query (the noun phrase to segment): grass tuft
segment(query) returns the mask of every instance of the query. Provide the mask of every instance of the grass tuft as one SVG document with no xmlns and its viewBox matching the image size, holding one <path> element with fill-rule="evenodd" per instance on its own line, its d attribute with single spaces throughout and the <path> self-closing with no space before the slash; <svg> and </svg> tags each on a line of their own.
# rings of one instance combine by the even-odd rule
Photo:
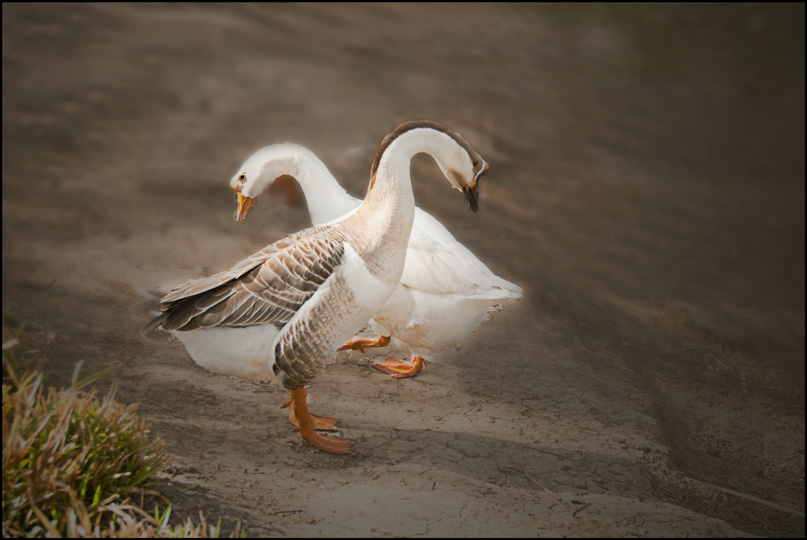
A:
<svg viewBox="0 0 807 540">
<path fill-rule="evenodd" d="M 128 494 L 146 482 L 161 463 L 163 454 L 158 440 L 149 437 L 145 420 L 135 415 L 136 405 L 126 406 L 114 401 L 115 387 L 99 400 L 94 390 L 85 392 L 78 389 L 85 381 L 60 391 L 42 386 L 43 375 L 34 373 L 18 376 L 11 363 L 3 360 L 9 383 L 2 386 L 3 406 L 2 434 L 4 443 L 2 462 L 3 508 L 3 535 L 16 535 L 38 532 L 61 536 L 69 535 L 73 526 L 87 530 L 90 522 L 80 523 L 77 516 L 91 516 L 106 508 L 114 499 Z M 109 511 L 109 519 L 118 514 Z"/>
<path fill-rule="evenodd" d="M 43 386 L 44 374 L 36 372 L 22 372 L 16 354 L 22 332 L 10 339 L 8 327 L 3 324 L 3 377 L 2 392 L 3 406 L 2 435 L 3 537 L 202 537 L 219 537 L 221 520 L 215 527 L 206 523 L 202 513 L 198 525 L 190 519 L 179 525 L 169 526 L 171 506 L 161 513 L 157 505 L 152 516 L 131 502 L 133 495 L 141 495 L 165 457 L 159 438 L 150 436 L 145 419 L 136 414 L 137 404 L 127 406 L 115 401 L 115 385 L 102 397 L 84 388 L 106 374 L 107 369 L 78 382 L 77 377 L 81 363 L 76 368 L 70 388 L 59 390 Z M 236 525 L 235 536 L 244 536 L 239 521 Z"/>
</svg>

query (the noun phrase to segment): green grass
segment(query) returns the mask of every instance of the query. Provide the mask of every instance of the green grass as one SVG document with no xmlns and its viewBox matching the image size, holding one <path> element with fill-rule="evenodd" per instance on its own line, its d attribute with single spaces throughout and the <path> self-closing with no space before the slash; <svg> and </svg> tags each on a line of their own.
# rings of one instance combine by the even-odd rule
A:
<svg viewBox="0 0 807 540">
<path fill-rule="evenodd" d="M 172 527 L 167 523 L 171 514 L 170 505 L 162 514 L 157 506 L 151 515 L 131 502 L 135 496 L 141 496 L 165 457 L 159 438 L 150 436 L 145 419 L 136 414 L 137 404 L 127 406 L 115 401 L 115 387 L 102 397 L 84 388 L 106 374 L 108 369 L 78 382 L 78 364 L 70 388 L 59 390 L 44 385 L 42 372 L 20 370 L 16 352 L 20 346 L 21 331 L 8 340 L 11 334 L 4 323 L 3 334 L 4 346 L 16 338 L 17 344 L 3 349 L 3 409 L 2 434 L 3 536 L 112 537 L 219 537 L 221 525 L 208 526 L 200 512 L 200 522 L 195 525 L 191 519 Z M 239 523 L 235 532 L 236 536 L 243 536 Z"/>
</svg>

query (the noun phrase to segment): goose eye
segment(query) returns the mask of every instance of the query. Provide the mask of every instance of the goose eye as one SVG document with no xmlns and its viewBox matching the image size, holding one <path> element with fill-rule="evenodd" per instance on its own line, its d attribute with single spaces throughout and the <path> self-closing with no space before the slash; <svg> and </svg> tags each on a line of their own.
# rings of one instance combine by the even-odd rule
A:
<svg viewBox="0 0 807 540">
<path fill-rule="evenodd" d="M 242 182 L 246 181 L 245 180 L 245 174 L 241 174 L 239 177 L 239 180 Z"/>
</svg>

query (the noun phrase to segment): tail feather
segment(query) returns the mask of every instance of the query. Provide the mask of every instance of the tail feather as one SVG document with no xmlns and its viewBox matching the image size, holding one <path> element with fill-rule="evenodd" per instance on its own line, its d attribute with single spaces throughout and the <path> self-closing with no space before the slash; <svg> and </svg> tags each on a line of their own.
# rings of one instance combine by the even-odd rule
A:
<svg viewBox="0 0 807 540">
<path fill-rule="evenodd" d="M 151 321 L 142 329 L 141 328 L 140 334 L 144 336 L 146 335 L 163 324 L 167 318 L 168 314 L 166 313 L 162 313 Z"/>
<path fill-rule="evenodd" d="M 139 331 L 141 335 L 145 335 L 157 328 L 165 321 L 165 314 L 160 314 L 160 307 L 162 297 L 167 293 L 160 291 L 148 289 L 137 289 L 137 291 L 144 299 L 132 306 L 135 311 L 147 313 L 152 316 L 157 316 Z"/>
</svg>

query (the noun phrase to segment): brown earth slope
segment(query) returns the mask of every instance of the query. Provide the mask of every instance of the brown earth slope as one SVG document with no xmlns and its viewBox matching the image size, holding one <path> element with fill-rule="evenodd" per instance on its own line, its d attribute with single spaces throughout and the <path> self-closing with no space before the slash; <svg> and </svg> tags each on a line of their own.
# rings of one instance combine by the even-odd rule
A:
<svg viewBox="0 0 807 540">
<path fill-rule="evenodd" d="M 464 4 L 417 5 L 3 4 L 3 304 L 36 331 L 49 352 L 53 383 L 66 383 L 76 361 L 86 361 L 85 374 L 113 364 L 121 400 L 138 403 L 172 452 L 161 484 L 181 512 L 242 519 L 255 536 L 711 536 L 804 535 L 804 6 L 707 5 L 647 6 Z M 229 178 L 243 159 L 260 146 L 291 140 L 313 149 L 353 194 L 364 194 L 371 156 L 384 135 L 404 120 L 435 119 L 462 133 L 493 166 L 482 186 L 479 214 L 471 214 L 428 159 L 414 160 L 415 199 L 500 275 L 523 286 L 526 294 L 412 380 L 394 381 L 367 367 L 374 354 L 342 353 L 310 389 L 316 411 L 342 418 L 343 435 L 356 442 L 354 455 L 344 458 L 318 453 L 294 434 L 279 407 L 287 395 L 276 383 L 259 385 L 208 373 L 194 365 L 181 345 L 160 332 L 142 339 L 137 332 L 149 318 L 141 293 L 220 270 L 287 233 L 309 226 L 306 211 L 264 198 L 245 223 L 235 223 Z"/>
</svg>

